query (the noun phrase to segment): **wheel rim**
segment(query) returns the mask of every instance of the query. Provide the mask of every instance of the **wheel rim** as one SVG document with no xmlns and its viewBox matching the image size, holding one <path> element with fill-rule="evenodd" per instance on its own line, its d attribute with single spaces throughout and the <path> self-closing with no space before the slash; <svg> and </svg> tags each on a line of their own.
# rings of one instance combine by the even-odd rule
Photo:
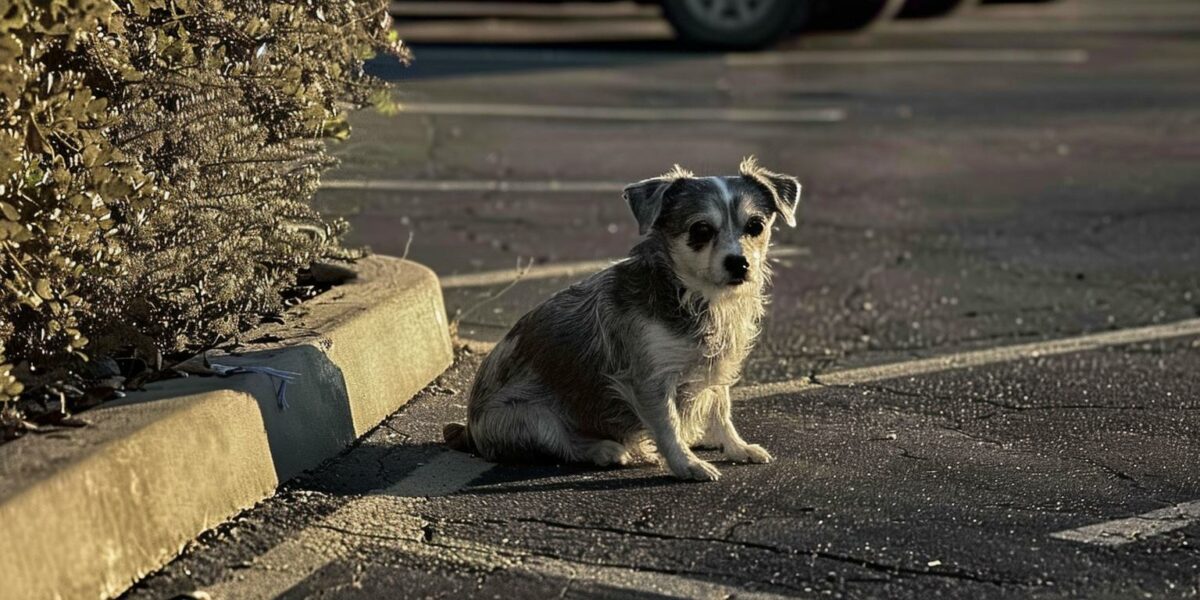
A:
<svg viewBox="0 0 1200 600">
<path fill-rule="evenodd" d="M 685 0 L 686 7 L 693 17 L 706 26 L 722 30 L 736 30 L 759 23 L 778 0 Z"/>
</svg>

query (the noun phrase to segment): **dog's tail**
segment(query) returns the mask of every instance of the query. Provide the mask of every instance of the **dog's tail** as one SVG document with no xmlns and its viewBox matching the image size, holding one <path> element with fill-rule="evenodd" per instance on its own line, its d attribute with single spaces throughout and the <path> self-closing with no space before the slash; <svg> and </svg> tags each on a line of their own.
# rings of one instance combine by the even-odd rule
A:
<svg viewBox="0 0 1200 600">
<path fill-rule="evenodd" d="M 451 449 L 463 452 L 474 453 L 474 446 L 466 425 L 459 423 L 447 423 L 443 429 L 443 435 L 445 442 Z"/>
</svg>

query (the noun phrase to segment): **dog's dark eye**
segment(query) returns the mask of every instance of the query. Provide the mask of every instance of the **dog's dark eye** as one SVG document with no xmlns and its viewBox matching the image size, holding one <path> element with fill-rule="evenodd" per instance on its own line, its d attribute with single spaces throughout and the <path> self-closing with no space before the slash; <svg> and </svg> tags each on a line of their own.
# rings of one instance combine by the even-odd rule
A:
<svg viewBox="0 0 1200 600">
<path fill-rule="evenodd" d="M 752 237 L 756 237 L 762 234 L 764 230 L 764 223 L 761 219 L 755 218 L 748 222 L 745 228 L 745 233 Z"/>
<path fill-rule="evenodd" d="M 698 248 L 703 246 L 714 237 L 716 231 L 712 226 L 705 222 L 698 222 L 690 226 L 688 234 L 689 234 L 688 245 L 694 248 Z"/>
</svg>

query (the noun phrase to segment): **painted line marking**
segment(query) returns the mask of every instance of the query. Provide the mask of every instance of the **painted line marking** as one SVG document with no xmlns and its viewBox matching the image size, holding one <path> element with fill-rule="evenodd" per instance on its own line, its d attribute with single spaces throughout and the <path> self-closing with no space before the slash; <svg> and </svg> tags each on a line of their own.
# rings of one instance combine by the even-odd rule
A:
<svg viewBox="0 0 1200 600">
<path fill-rule="evenodd" d="M 564 181 L 552 180 L 530 181 L 492 180 L 432 180 L 410 179 L 370 179 L 354 180 L 332 179 L 321 182 L 321 189 L 339 190 L 388 191 L 433 192 L 496 192 L 519 193 L 617 193 L 622 191 L 626 183 L 605 181 Z"/>
<path fill-rule="evenodd" d="M 489 64 L 524 65 L 552 65 L 581 68 L 632 65 L 654 61 L 675 62 L 698 62 L 712 56 L 701 54 L 688 55 L 669 52 L 618 52 L 572 49 L 543 49 L 531 50 L 515 48 L 489 48 L 486 53 L 486 59 Z M 416 49 L 417 60 L 427 63 L 467 63 L 479 65 L 481 53 L 479 49 L 467 48 L 437 47 Z"/>
<path fill-rule="evenodd" d="M 624 258 L 610 258 L 597 260 L 550 264 L 531 267 L 521 275 L 521 271 L 516 268 L 439 277 L 442 289 L 447 289 L 467 287 L 480 287 L 510 283 L 519 277 L 523 281 L 576 276 L 598 272 L 626 259 Z M 806 248 L 782 246 L 771 249 L 770 258 L 783 258 L 807 255 L 811 252 Z"/>
<path fill-rule="evenodd" d="M 401 114 L 416 114 L 450 116 L 486 116 L 543 119 L 562 119 L 624 121 L 752 122 L 763 123 L 830 123 L 844 121 L 847 117 L 847 111 L 841 108 L 783 109 L 673 107 L 581 106 L 473 103 L 442 103 L 400 102 Z"/>
<path fill-rule="evenodd" d="M 831 371 L 819 374 L 817 382 L 808 378 L 733 387 L 730 392 L 734 401 L 757 399 L 779 395 L 800 393 L 832 385 L 851 385 L 909 377 L 1036 358 L 1083 352 L 1108 347 L 1190 336 L 1200 335 L 1200 319 L 1191 319 L 1174 323 L 1112 331 L 1066 338 L 943 355 L 934 357 L 868 367 Z M 495 342 L 461 338 L 460 343 L 466 344 L 475 352 L 486 353 L 495 346 Z"/>
<path fill-rule="evenodd" d="M 1008 63 L 1021 64 L 1036 63 L 1059 64 L 1081 64 L 1089 61 L 1089 53 L 1082 49 L 1037 50 L 1033 49 L 900 49 L 894 50 L 826 51 L 816 50 L 788 52 L 731 54 L 727 56 L 725 61 L 728 66 L 753 67 L 799 65 L 877 64 L 881 65 L 902 64 L 987 64 Z"/>
<path fill-rule="evenodd" d="M 1063 33 L 1086 34 L 1114 33 L 1137 34 L 1188 32 L 1194 31 L 1196 27 L 1191 15 L 1183 15 L 1178 18 L 1128 19 L 1124 18 L 1079 20 L 1071 19 L 1022 18 L 947 19 L 931 22 L 920 22 L 894 21 L 879 29 L 879 33 L 927 35 L 933 33 Z"/>
<path fill-rule="evenodd" d="M 1075 542 L 1114 547 L 1132 543 L 1156 535 L 1182 528 L 1200 520 L 1200 500 L 1178 504 L 1127 518 L 1119 519 L 1050 534 L 1051 538 Z"/>
<path fill-rule="evenodd" d="M 1200 319 L 1191 319 L 1178 322 L 1089 334 L 1079 336 L 956 353 L 928 358 L 875 366 L 820 373 L 817 381 L 805 379 L 750 385 L 731 389 L 734 398 L 747 399 L 801 392 L 825 385 L 848 385 L 900 378 L 1042 357 L 1082 352 L 1107 347 L 1196 335 L 1200 335 Z"/>
<path fill-rule="evenodd" d="M 1080 48 L 1050 49 L 987 48 L 891 49 L 877 48 L 873 49 L 823 50 L 816 49 L 749 53 L 729 53 L 721 57 L 727 66 L 743 67 L 795 65 L 948 64 L 1046 63 L 1053 64 L 1081 64 L 1090 61 L 1089 51 Z M 710 58 L 705 55 L 682 56 L 676 53 L 614 52 L 579 50 L 543 50 L 503 49 L 489 52 L 487 59 L 488 63 L 557 65 L 584 68 L 642 63 L 655 60 L 701 62 Z M 418 60 L 427 63 L 478 63 L 481 53 L 475 49 L 449 48 L 418 49 Z"/>
<path fill-rule="evenodd" d="M 385 495 L 404 497 L 427 497 L 448 495 L 458 491 L 479 476 L 491 469 L 494 464 L 470 455 L 458 452 L 448 452 L 439 455 L 428 463 L 419 467 L 398 482 L 380 492 Z"/>
<path fill-rule="evenodd" d="M 615 5 L 583 3 L 548 4 L 543 2 L 509 2 L 501 3 L 489 2 L 413 0 L 389 2 L 388 9 L 392 16 L 402 21 L 404 17 L 473 18 L 517 18 L 538 20 L 572 18 L 655 17 L 657 13 L 652 7 L 619 3 Z"/>
</svg>

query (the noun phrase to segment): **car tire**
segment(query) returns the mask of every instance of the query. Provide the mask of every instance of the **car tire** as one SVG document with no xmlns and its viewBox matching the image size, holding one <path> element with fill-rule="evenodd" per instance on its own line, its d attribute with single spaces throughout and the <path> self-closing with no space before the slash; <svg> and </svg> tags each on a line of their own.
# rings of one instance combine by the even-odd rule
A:
<svg viewBox="0 0 1200 600">
<path fill-rule="evenodd" d="M 826 0 L 815 8 L 810 24 L 810 29 L 821 30 L 847 31 L 861 29 L 870 25 L 885 14 L 889 4 L 889 0 Z"/>
<path fill-rule="evenodd" d="M 953 11 L 963 4 L 963 0 L 905 0 L 904 4 L 897 16 L 899 18 L 931 18 L 943 16 Z"/>
<path fill-rule="evenodd" d="M 671 24 L 680 39 L 689 45 L 706 48 L 741 49 L 757 49 L 771 45 L 795 30 L 803 28 L 811 13 L 813 0 L 661 0 L 664 15 Z M 722 8 L 733 9 L 735 13 L 723 13 Z"/>
</svg>

